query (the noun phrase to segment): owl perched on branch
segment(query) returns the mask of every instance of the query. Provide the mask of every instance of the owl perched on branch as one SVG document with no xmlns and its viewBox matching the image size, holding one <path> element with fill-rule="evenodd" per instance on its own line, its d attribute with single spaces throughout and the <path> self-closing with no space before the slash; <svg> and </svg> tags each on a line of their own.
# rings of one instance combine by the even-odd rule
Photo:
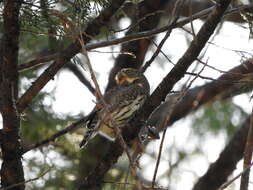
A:
<svg viewBox="0 0 253 190">
<path fill-rule="evenodd" d="M 142 106 L 149 95 L 150 88 L 148 82 L 146 78 L 142 73 L 135 69 L 131 68 L 125 68 L 118 72 L 115 78 L 117 86 L 109 91 L 104 95 L 104 99 L 106 103 L 106 107 L 102 106 L 97 106 L 91 114 L 93 114 L 90 120 L 86 124 L 88 129 L 83 139 L 80 144 L 80 148 L 86 146 L 89 140 L 98 134 L 102 136 L 111 141 L 114 141 L 117 137 L 115 127 L 116 125 L 119 129 L 125 126 L 126 124 L 132 117 Z"/>
</svg>

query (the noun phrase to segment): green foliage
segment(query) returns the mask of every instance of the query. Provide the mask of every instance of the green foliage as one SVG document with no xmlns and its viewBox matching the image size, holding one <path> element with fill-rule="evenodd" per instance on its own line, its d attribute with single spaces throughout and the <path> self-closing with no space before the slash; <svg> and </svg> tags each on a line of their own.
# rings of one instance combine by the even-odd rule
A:
<svg viewBox="0 0 253 190">
<path fill-rule="evenodd" d="M 234 132 L 237 126 L 247 117 L 247 113 L 246 113 L 238 106 L 234 104 L 230 101 L 226 102 L 216 102 L 207 106 L 206 106 L 199 112 L 193 116 L 194 118 L 192 125 L 195 133 L 201 136 L 206 134 L 210 132 L 214 134 L 218 134 L 219 132 L 223 131 L 229 136 L 231 136 Z"/>
</svg>

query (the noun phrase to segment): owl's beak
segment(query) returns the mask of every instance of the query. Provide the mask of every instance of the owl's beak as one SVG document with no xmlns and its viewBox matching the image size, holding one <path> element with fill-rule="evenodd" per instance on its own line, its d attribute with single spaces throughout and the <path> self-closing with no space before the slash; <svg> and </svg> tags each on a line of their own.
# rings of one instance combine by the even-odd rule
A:
<svg viewBox="0 0 253 190">
<path fill-rule="evenodd" d="M 125 84 L 123 83 L 130 84 L 132 83 L 136 80 L 140 78 L 138 77 L 130 77 L 128 76 L 124 73 L 118 73 L 115 78 L 117 84 L 120 85 Z"/>
</svg>

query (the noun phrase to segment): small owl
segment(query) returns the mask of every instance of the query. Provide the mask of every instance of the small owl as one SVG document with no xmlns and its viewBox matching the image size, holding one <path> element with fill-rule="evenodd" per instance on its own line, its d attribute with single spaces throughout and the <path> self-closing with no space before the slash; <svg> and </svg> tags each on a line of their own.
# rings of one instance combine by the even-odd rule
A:
<svg viewBox="0 0 253 190">
<path fill-rule="evenodd" d="M 120 128 L 122 128 L 142 106 L 149 95 L 150 88 L 148 82 L 146 78 L 142 73 L 135 69 L 131 68 L 124 68 L 118 72 L 115 78 L 117 86 L 109 91 L 104 95 L 104 99 L 107 105 L 107 108 L 100 106 L 96 106 L 95 110 L 92 112 L 93 116 L 86 124 L 88 129 L 83 139 L 80 144 L 80 147 L 84 147 L 88 142 L 92 138 L 97 134 L 102 136 L 111 141 L 115 141 L 117 136 L 114 127 L 115 125 Z"/>
</svg>

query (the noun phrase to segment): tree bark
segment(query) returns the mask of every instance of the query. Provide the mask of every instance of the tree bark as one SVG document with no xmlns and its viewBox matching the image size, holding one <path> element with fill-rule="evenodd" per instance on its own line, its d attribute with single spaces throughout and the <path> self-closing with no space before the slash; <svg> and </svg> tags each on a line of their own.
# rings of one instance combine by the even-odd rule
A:
<svg viewBox="0 0 253 190">
<path fill-rule="evenodd" d="M 4 19 L 3 51 L 3 63 L 1 67 L 1 75 L 0 79 L 1 85 L 2 110 L 1 111 L 3 119 L 3 128 L 1 134 L 1 145 L 3 161 L 1 169 L 1 183 L 2 187 L 7 187 L 11 185 L 19 183 L 24 181 L 24 175 L 20 151 L 21 153 L 20 136 L 19 138 L 20 122 L 20 116 L 17 110 L 16 103 L 18 96 L 18 71 L 17 66 L 18 62 L 19 38 L 19 12 L 21 4 L 21 1 L 17 0 L 6 0 L 4 3 L 4 9 L 3 13 Z M 26 186 L 24 184 L 17 186 L 9 189 L 16 190 L 23 190 Z"/>
</svg>

